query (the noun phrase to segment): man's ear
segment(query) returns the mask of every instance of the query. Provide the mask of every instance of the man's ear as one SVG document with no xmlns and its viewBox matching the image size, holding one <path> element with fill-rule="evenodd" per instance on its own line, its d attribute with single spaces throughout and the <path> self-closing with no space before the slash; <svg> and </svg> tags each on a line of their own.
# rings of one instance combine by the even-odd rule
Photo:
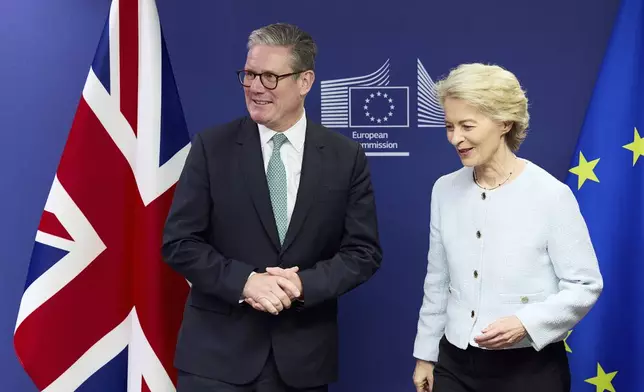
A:
<svg viewBox="0 0 644 392">
<path fill-rule="evenodd" d="M 308 94 L 312 87 L 315 79 L 315 74 L 313 70 L 308 70 L 301 73 L 299 78 L 300 95 L 304 96 Z"/>
</svg>

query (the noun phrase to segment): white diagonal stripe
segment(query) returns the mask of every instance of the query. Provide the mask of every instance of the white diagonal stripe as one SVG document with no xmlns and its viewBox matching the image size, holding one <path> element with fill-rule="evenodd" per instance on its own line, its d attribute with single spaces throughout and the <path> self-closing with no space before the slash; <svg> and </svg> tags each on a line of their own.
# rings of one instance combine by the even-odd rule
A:
<svg viewBox="0 0 644 392">
<path fill-rule="evenodd" d="M 419 58 L 417 60 L 417 85 L 418 90 L 417 94 L 418 104 L 418 127 L 444 127 L 444 113 L 442 108 L 439 103 L 436 91 L 435 85 Z"/>
<path fill-rule="evenodd" d="M 67 392 L 76 390 L 95 373 L 113 359 L 127 347 L 131 334 L 131 313 L 115 328 L 104 336 L 88 350 L 71 366 L 42 392 Z"/>
<path fill-rule="evenodd" d="M 139 39 L 140 51 L 138 113 L 137 135 L 121 112 L 117 96 L 109 94 L 91 68 L 83 93 L 84 98 L 127 161 L 135 177 L 138 189 L 144 204 L 148 205 L 177 182 L 191 146 L 190 142 L 159 168 L 160 142 L 161 101 L 161 40 L 159 19 L 155 4 L 150 0 L 141 0 Z M 118 18 L 111 19 L 110 23 L 118 23 Z M 115 79 L 112 74 L 111 80 Z"/>
<path fill-rule="evenodd" d="M 134 308 L 131 313 L 132 330 L 128 356 L 128 391 L 141 391 L 141 379 L 144 378 L 151 392 L 174 392 L 175 388 L 173 383 L 159 359 L 155 353 L 144 332 L 139 320 L 136 308 Z"/>
<path fill-rule="evenodd" d="M 383 74 L 388 74 L 389 70 L 389 59 L 387 59 L 385 63 L 376 71 L 370 74 L 362 76 L 346 78 L 323 81 L 321 83 L 321 87 L 324 89 L 331 87 L 347 86 L 352 85 L 361 85 L 366 82 L 376 79 Z"/>
<path fill-rule="evenodd" d="M 54 180 L 45 206 L 45 210 L 55 215 L 61 224 L 73 239 L 74 243 L 70 247 L 70 252 L 35 280 L 24 292 L 20 306 L 14 332 L 31 313 L 65 286 L 86 268 L 106 247 L 90 223 L 66 191 L 56 176 Z"/>
<path fill-rule="evenodd" d="M 367 75 L 355 77 L 323 81 L 321 83 L 321 119 L 322 125 L 330 127 L 347 127 L 349 122 L 349 86 L 386 86 L 389 82 L 389 60 L 386 60 L 384 64 L 377 70 Z M 339 117 L 340 113 L 345 113 Z"/>
<path fill-rule="evenodd" d="M 73 241 L 53 235 L 38 230 L 36 234 L 36 242 L 49 246 L 63 250 L 68 252 L 72 251 L 74 245 L 74 241 Z"/>
</svg>

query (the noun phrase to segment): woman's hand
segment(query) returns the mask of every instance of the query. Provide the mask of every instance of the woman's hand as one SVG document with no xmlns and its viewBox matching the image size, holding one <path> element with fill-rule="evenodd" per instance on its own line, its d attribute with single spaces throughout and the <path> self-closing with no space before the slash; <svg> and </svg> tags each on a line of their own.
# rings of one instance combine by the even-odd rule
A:
<svg viewBox="0 0 644 392">
<path fill-rule="evenodd" d="M 417 360 L 417 361 L 413 376 L 413 381 L 417 392 L 432 392 L 433 388 L 433 383 L 434 379 L 433 374 L 434 368 L 434 364 L 431 362 L 421 360 Z"/>
<path fill-rule="evenodd" d="M 500 349 L 508 347 L 518 342 L 527 335 L 527 331 L 519 319 L 515 316 L 511 316 L 502 318 L 494 322 L 480 332 L 483 334 L 474 338 L 475 342 L 481 347 L 491 349 Z"/>
</svg>

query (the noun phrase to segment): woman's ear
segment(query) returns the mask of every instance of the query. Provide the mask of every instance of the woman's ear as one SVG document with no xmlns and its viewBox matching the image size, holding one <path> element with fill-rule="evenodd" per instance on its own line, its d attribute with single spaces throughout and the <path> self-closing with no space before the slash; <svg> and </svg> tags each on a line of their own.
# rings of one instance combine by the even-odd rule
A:
<svg viewBox="0 0 644 392">
<path fill-rule="evenodd" d="M 502 134 L 504 135 L 508 133 L 512 128 L 514 123 L 513 121 L 503 121 L 502 124 Z"/>
</svg>

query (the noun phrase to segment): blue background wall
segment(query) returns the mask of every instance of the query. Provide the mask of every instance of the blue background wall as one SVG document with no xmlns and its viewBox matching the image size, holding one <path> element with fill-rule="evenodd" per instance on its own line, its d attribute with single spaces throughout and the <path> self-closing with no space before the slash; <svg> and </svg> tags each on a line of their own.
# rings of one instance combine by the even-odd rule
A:
<svg viewBox="0 0 644 392">
<path fill-rule="evenodd" d="M 392 85 L 411 85 L 410 99 L 412 122 L 415 126 L 415 96 L 416 58 L 421 60 L 434 80 L 461 62 L 495 62 L 515 72 L 527 90 L 531 103 L 531 132 L 520 153 L 561 179 L 565 176 L 618 5 L 618 0 L 576 1 L 546 0 L 530 3 L 507 0 L 487 1 L 330 1 L 319 2 L 199 1 L 184 2 L 157 0 L 159 11 L 190 131 L 194 134 L 207 126 L 245 113 L 242 93 L 233 72 L 244 65 L 246 36 L 255 27 L 278 21 L 293 22 L 310 31 L 320 46 L 317 81 L 362 75 L 373 71 L 390 57 L 392 66 Z M 35 391 L 15 358 L 12 345 L 13 329 L 35 232 L 107 13 L 110 1 L 59 0 L 55 2 L 31 0 L 1 0 L 0 7 L 0 125 L 4 150 L 0 157 L 0 217 L 0 377 L 3 391 Z M 385 254 L 384 266 L 372 281 L 344 298 L 341 307 L 341 380 L 332 391 L 412 391 L 410 379 L 414 363 L 411 353 L 426 264 L 429 191 L 435 178 L 460 166 L 441 128 L 410 127 L 402 136 L 412 152 L 407 158 L 371 157 Z M 319 83 L 308 98 L 308 115 L 320 119 Z"/>
</svg>

